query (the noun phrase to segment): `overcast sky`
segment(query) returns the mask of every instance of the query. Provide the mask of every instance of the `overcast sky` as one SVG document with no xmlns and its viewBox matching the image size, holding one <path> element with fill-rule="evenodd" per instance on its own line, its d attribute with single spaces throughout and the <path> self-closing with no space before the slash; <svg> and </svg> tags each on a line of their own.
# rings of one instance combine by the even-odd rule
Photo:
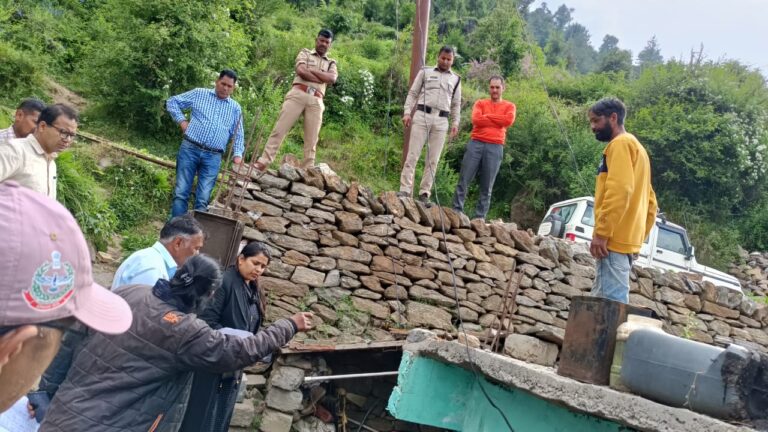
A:
<svg viewBox="0 0 768 432">
<path fill-rule="evenodd" d="M 553 14 L 562 3 L 574 9 L 573 20 L 583 25 L 589 30 L 594 48 L 598 49 L 605 34 L 611 34 L 617 37 L 621 48 L 631 50 L 635 61 L 640 50 L 644 48 L 648 40 L 655 34 L 665 60 L 672 57 L 688 59 L 692 48 L 697 49 L 703 43 L 705 56 L 709 59 L 716 60 L 723 58 L 736 59 L 747 65 L 759 68 L 768 77 L 768 0 L 615 0 L 609 1 L 587 0 L 555 0 L 546 2 Z M 535 10 L 543 1 L 538 0 L 529 9 Z"/>
</svg>

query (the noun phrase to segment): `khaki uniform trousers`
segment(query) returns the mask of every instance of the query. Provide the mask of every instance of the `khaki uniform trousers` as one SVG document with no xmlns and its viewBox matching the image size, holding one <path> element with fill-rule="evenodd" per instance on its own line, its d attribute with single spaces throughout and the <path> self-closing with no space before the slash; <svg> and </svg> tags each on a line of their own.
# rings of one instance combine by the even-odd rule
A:
<svg viewBox="0 0 768 432">
<path fill-rule="evenodd" d="M 439 116 L 436 109 L 431 115 L 417 109 L 412 119 L 409 149 L 401 174 L 400 191 L 411 194 L 413 190 L 413 184 L 415 173 L 415 169 L 425 143 L 428 141 L 428 146 L 424 170 L 421 181 L 419 195 L 425 194 L 430 196 L 434 178 L 447 133 L 449 129 L 449 123 L 447 118 Z"/>
<path fill-rule="evenodd" d="M 293 87 L 286 95 L 279 117 L 269 137 L 262 155 L 258 160 L 268 167 L 273 161 L 285 137 L 303 112 L 304 116 L 303 128 L 304 132 L 304 160 L 302 166 L 307 167 L 314 166 L 315 162 L 316 148 L 324 110 L 324 103 L 322 99 Z"/>
</svg>

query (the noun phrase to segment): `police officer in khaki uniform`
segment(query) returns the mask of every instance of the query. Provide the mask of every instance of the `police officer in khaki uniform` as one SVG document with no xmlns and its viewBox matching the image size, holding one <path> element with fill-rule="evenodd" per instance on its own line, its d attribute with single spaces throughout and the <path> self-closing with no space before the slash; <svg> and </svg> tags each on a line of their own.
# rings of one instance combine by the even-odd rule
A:
<svg viewBox="0 0 768 432">
<path fill-rule="evenodd" d="M 315 162 L 316 147 L 322 122 L 324 107 L 323 98 L 325 94 L 327 85 L 335 83 L 338 75 L 336 61 L 327 56 L 333 40 L 333 34 L 330 30 L 324 29 L 317 34 L 314 50 L 302 49 L 296 58 L 295 67 L 296 75 L 291 89 L 286 96 L 278 119 L 268 139 L 264 151 L 259 159 L 255 164 L 255 169 L 263 174 L 274 159 L 285 137 L 303 112 L 304 115 L 304 160 L 302 166 L 307 167 L 313 166 Z"/>
<path fill-rule="evenodd" d="M 439 51 L 437 66 L 422 69 L 416 77 L 409 91 L 404 108 L 403 124 L 407 127 L 411 125 L 410 145 L 401 175 L 399 196 L 403 197 L 412 195 L 415 168 L 425 143 L 428 141 L 428 147 L 425 166 L 420 187 L 419 198 L 423 203 L 428 203 L 435 173 L 444 144 L 446 134 L 449 128 L 449 115 L 451 119 L 450 134 L 452 139 L 457 135 L 460 118 L 461 90 L 460 77 L 450 70 L 454 59 L 453 47 L 445 46 Z"/>
</svg>

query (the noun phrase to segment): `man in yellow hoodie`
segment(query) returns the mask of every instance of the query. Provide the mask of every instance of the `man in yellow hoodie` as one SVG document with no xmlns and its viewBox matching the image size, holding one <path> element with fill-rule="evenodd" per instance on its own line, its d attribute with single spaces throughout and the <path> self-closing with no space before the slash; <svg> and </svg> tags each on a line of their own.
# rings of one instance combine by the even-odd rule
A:
<svg viewBox="0 0 768 432">
<path fill-rule="evenodd" d="M 651 167 L 647 152 L 634 135 L 627 133 L 624 127 L 626 108 L 620 100 L 608 98 L 599 101 L 591 107 L 588 114 L 591 128 L 597 140 L 608 143 L 603 153 L 597 176 L 595 198 L 595 228 L 589 252 L 597 259 L 597 272 L 592 291 L 592 295 L 626 303 L 629 299 L 629 274 L 635 254 L 639 253 L 642 244 L 654 225 L 657 208 L 656 197 L 651 184 Z"/>
</svg>

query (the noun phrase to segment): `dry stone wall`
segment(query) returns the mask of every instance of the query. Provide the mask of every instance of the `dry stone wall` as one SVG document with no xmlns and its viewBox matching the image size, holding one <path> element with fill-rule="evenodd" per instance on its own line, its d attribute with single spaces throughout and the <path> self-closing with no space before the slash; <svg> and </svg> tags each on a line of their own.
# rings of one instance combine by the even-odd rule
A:
<svg viewBox="0 0 768 432">
<path fill-rule="evenodd" d="M 739 260 L 730 267 L 728 272 L 740 279 L 740 281 L 746 292 L 758 297 L 768 297 L 768 252 L 754 252 L 748 253 L 742 249 Z"/>
<path fill-rule="evenodd" d="M 269 296 L 268 321 L 303 310 L 311 310 L 323 321 L 313 332 L 297 335 L 297 342 L 335 344 L 391 340 L 389 329 L 424 327 L 450 338 L 455 335 L 459 315 L 469 333 L 483 337 L 492 326 L 560 345 L 564 334 L 571 298 L 589 293 L 595 273 L 593 259 L 583 245 L 572 245 L 557 239 L 535 237 L 511 224 L 476 221 L 448 208 L 428 207 L 411 199 L 400 199 L 392 191 L 376 196 L 367 188 L 355 183 L 348 184 L 332 172 L 316 168 L 301 170 L 285 165 L 246 185 L 239 209 L 248 223 L 244 238 L 264 241 L 273 250 L 273 258 L 260 283 Z M 737 342 L 765 352 L 768 347 L 768 305 L 755 302 L 736 292 L 684 275 L 634 267 L 631 277 L 630 304 L 651 308 L 664 319 L 667 332 L 718 346 Z M 497 319 L 513 271 L 522 273 L 514 314 L 502 324 Z M 460 306 L 457 311 L 454 296 L 458 298 Z"/>
</svg>

